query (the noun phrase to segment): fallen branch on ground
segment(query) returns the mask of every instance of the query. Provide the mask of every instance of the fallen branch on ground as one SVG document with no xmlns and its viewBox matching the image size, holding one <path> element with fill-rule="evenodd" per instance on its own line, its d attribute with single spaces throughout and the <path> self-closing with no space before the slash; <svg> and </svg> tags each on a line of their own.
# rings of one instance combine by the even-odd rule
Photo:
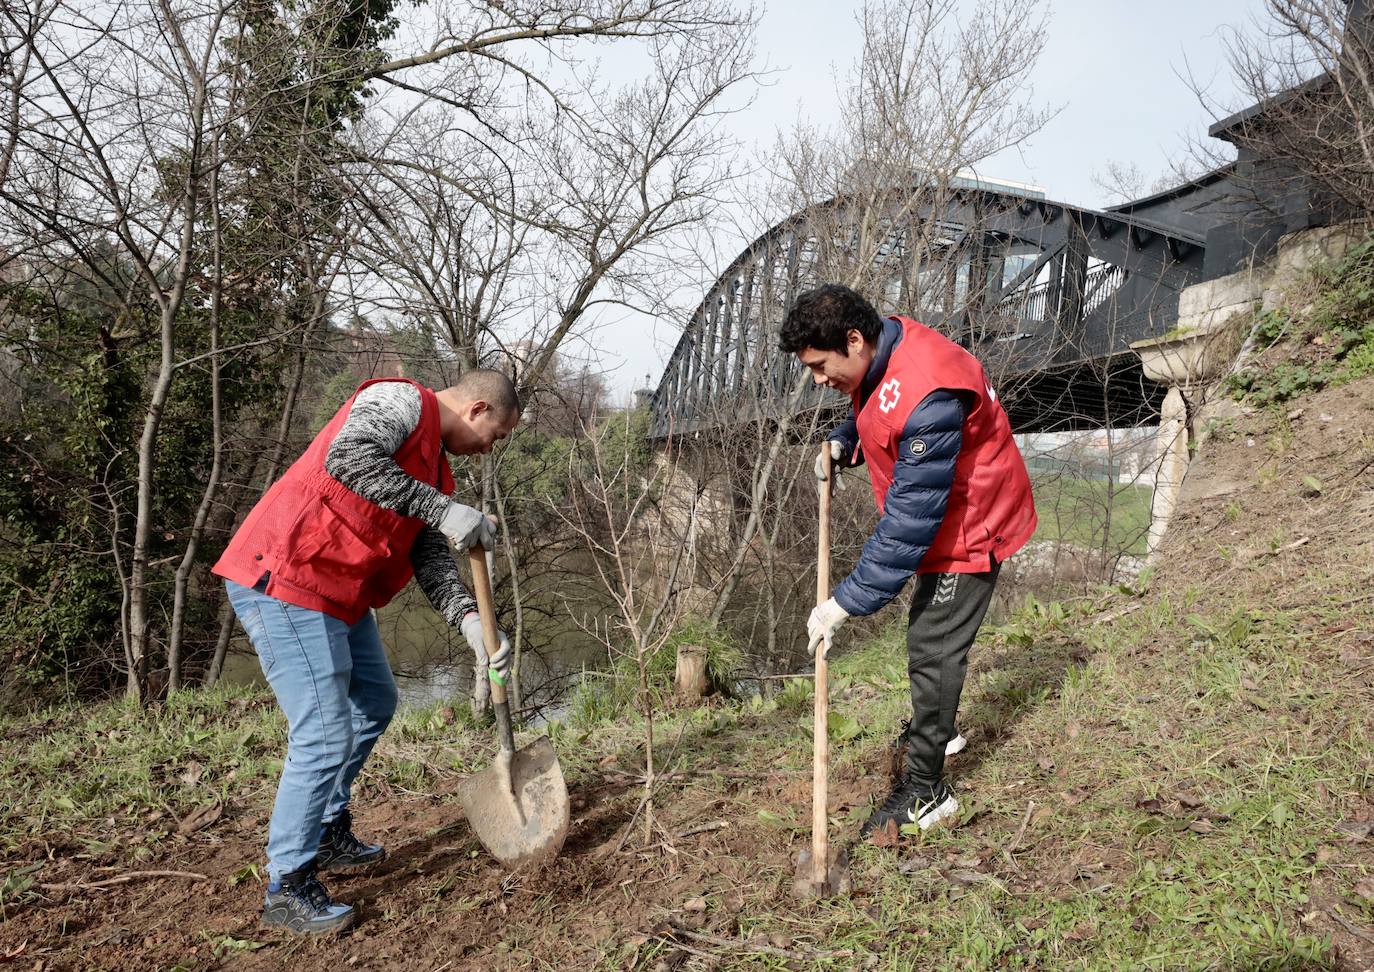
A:
<svg viewBox="0 0 1374 972">
<path fill-rule="evenodd" d="M 119 876 L 95 882 L 65 882 L 37 883 L 40 889 L 46 891 L 74 891 L 98 889 L 128 883 L 139 880 L 162 878 L 177 878 L 195 881 L 205 881 L 210 880 L 209 876 L 200 873 L 171 870 L 131 871 Z"/>
<path fill-rule="evenodd" d="M 854 955 L 853 949 L 799 951 L 781 948 L 769 945 L 757 945 L 741 939 L 727 939 L 691 930 L 673 922 L 669 936 L 659 936 L 668 940 L 679 936 L 720 949 L 727 949 L 735 953 L 770 955 L 783 958 L 803 961 L 827 958 L 848 958 Z M 669 942 L 675 945 L 682 944 L 677 942 Z"/>
</svg>

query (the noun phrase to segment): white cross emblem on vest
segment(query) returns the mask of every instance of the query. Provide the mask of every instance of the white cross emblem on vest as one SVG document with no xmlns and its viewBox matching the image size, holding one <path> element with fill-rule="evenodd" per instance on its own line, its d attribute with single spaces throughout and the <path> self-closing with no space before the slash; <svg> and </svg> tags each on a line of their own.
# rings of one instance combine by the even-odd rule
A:
<svg viewBox="0 0 1374 972">
<path fill-rule="evenodd" d="M 900 397 L 900 382 L 894 377 L 880 387 L 878 395 L 880 411 L 886 414 L 892 411 Z"/>
</svg>

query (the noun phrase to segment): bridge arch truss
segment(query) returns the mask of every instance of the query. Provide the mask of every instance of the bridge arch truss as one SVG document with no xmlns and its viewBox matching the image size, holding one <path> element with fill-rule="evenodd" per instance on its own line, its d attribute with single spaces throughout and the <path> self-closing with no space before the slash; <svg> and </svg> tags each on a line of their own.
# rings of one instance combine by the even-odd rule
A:
<svg viewBox="0 0 1374 972">
<path fill-rule="evenodd" d="M 829 280 L 855 280 L 881 313 L 909 313 L 977 353 L 999 386 L 1018 432 L 1138 422 L 1157 410 L 1163 391 L 1143 380 L 1129 343 L 1168 332 L 1176 322 L 1179 291 L 1202 277 L 1204 241 L 1192 232 L 1120 213 L 1083 209 L 1023 194 L 979 188 L 957 188 L 937 199 L 933 193 L 891 194 L 888 211 L 899 215 L 872 220 L 873 207 L 840 197 L 790 216 L 753 242 L 714 283 L 690 319 L 651 399 L 652 433 L 656 438 L 721 429 L 823 404 L 842 409 L 847 403 L 836 394 L 801 382 L 801 365 L 776 349 L 781 322 L 798 293 Z"/>
</svg>

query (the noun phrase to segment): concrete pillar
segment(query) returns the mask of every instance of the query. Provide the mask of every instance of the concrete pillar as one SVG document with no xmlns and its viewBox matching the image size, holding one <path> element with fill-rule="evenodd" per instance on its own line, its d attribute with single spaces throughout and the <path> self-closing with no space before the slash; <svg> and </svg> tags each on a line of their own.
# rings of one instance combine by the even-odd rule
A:
<svg viewBox="0 0 1374 972">
<path fill-rule="evenodd" d="M 1144 376 L 1167 387 L 1157 436 L 1155 481 L 1147 555 L 1152 561 L 1175 508 L 1190 459 L 1190 409 L 1204 404 L 1213 385 L 1227 373 L 1249 330 L 1260 302 L 1261 280 L 1247 271 L 1185 288 L 1180 294 L 1178 325 L 1165 336 L 1132 343 L 1131 347 L 1140 357 Z"/>
<path fill-rule="evenodd" d="M 1156 438 L 1156 455 L 1157 459 L 1151 508 L 1151 520 L 1148 534 L 1147 553 L 1152 557 L 1157 549 L 1173 513 L 1188 465 L 1189 445 L 1188 401 L 1180 387 L 1170 387 L 1161 406 L 1161 419 Z"/>
</svg>

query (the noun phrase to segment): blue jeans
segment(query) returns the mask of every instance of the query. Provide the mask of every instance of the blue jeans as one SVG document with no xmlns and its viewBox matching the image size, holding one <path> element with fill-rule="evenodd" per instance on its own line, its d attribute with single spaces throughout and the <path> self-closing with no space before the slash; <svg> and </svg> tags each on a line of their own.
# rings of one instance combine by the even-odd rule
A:
<svg viewBox="0 0 1374 972">
<path fill-rule="evenodd" d="M 311 863 L 317 854 L 324 824 L 337 818 L 349 804 L 351 784 L 396 710 L 398 693 L 372 611 L 352 626 L 326 614 L 283 602 L 262 592 L 265 581 L 253 590 L 226 580 L 229 600 L 256 650 L 263 671 L 288 721 L 288 747 L 270 824 L 267 850 L 269 877 L 272 882 Z"/>
</svg>

